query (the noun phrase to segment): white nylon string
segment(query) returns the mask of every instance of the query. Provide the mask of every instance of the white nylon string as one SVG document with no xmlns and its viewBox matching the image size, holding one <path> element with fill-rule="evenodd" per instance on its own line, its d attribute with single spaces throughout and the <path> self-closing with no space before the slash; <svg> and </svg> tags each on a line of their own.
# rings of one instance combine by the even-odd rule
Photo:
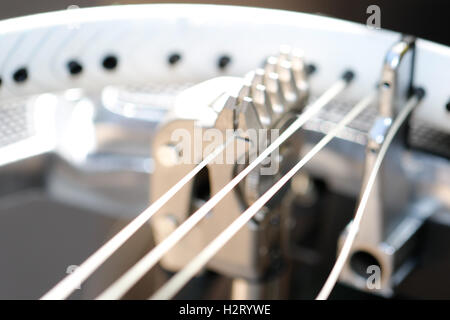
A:
<svg viewBox="0 0 450 320">
<path fill-rule="evenodd" d="M 193 277 L 198 273 L 219 250 L 270 200 L 289 180 L 296 173 L 315 155 L 328 143 L 349 123 L 368 106 L 373 101 L 375 94 L 373 93 L 360 102 L 324 137 L 285 175 L 279 180 L 245 211 L 218 236 L 187 265 L 170 279 L 167 283 L 152 296 L 151 299 L 170 299 Z"/>
<path fill-rule="evenodd" d="M 409 100 L 395 119 L 381 147 L 366 185 L 362 194 L 361 199 L 353 220 L 348 231 L 348 235 L 340 252 L 333 268 L 320 292 L 316 298 L 316 300 L 324 300 L 328 298 L 336 283 L 341 272 L 347 260 L 354 241 L 358 233 L 361 221 L 363 217 L 370 194 L 383 159 L 396 133 L 414 107 L 418 104 L 419 100 L 418 96 L 413 96 Z"/>
<path fill-rule="evenodd" d="M 132 267 L 100 295 L 97 299 L 119 299 L 140 280 L 162 257 L 206 216 L 242 179 L 285 141 L 305 123 L 309 120 L 316 114 L 334 98 L 347 87 L 348 81 L 341 79 L 333 85 L 301 114 L 286 130 L 251 163 L 210 199 L 165 239 Z"/>
<path fill-rule="evenodd" d="M 77 268 L 74 272 L 67 276 L 40 299 L 42 300 L 50 300 L 65 299 L 84 281 L 91 275 L 128 240 L 159 210 L 188 182 L 209 163 L 213 160 L 237 137 L 233 135 L 222 145 L 218 146 L 214 151 L 207 156 L 192 170 L 188 173 L 165 193 L 113 237 L 101 247 Z"/>
</svg>

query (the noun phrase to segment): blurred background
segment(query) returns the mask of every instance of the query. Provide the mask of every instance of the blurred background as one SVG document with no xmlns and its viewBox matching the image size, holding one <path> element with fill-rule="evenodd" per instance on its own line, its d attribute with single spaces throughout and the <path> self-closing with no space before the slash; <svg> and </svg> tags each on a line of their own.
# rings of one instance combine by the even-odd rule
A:
<svg viewBox="0 0 450 320">
<path fill-rule="evenodd" d="M 109 238 L 124 226 L 132 216 L 141 211 L 148 205 L 149 185 L 148 172 L 127 170 L 119 165 L 129 158 L 133 165 L 149 158 L 150 133 L 157 124 L 110 114 L 105 111 L 105 115 L 97 123 L 96 134 L 102 139 L 90 163 L 98 166 L 88 171 L 52 154 L 43 154 L 0 168 L 0 253 L 0 299 L 35 299 L 41 296 Z M 0 0 L 0 19 L 4 19 L 45 12 L 67 9 L 74 6 L 81 8 L 122 4 L 183 2 L 225 4 L 272 8 L 318 14 L 366 24 L 368 5 L 378 5 L 381 9 L 381 27 L 450 45 L 449 24 L 447 4 L 450 0 L 250 0 L 197 1 L 86 0 Z M 447 229 L 436 223 L 432 230 L 426 258 L 432 262 L 417 273 L 415 280 L 418 287 L 427 289 L 427 297 L 448 297 L 447 290 L 450 286 L 448 274 L 450 257 L 442 255 L 442 247 L 450 242 L 446 241 Z M 134 263 L 154 245 L 147 225 L 134 240 L 122 248 L 122 252 L 109 261 L 102 270 L 75 292 L 72 298 L 94 298 L 109 280 L 117 277 Z M 325 227 L 322 233 L 317 232 L 315 222 L 312 234 L 318 237 L 323 233 L 326 237 L 318 244 L 321 248 L 326 241 L 331 244 L 323 255 L 327 257 L 325 268 L 312 277 L 318 269 L 314 265 L 309 272 L 299 272 L 299 283 L 306 283 L 305 289 L 314 281 L 320 286 L 335 257 L 335 240 L 350 218 L 349 216 L 337 223 L 333 220 L 323 220 Z M 325 183 L 318 182 L 318 190 L 327 197 L 318 205 L 326 217 L 335 217 L 337 212 L 352 213 L 355 205 L 352 199 L 344 198 L 325 190 Z M 155 267 L 156 276 L 150 272 L 137 291 L 158 288 L 168 275 Z M 0 115 L 0 138 L 4 126 L 9 131 L 9 124 L 21 118 L 16 111 Z M 107 156 L 115 156 L 112 161 L 120 164 L 107 170 L 95 169 L 105 166 Z M 13 107 L 21 108 L 24 120 L 27 116 L 28 104 L 26 99 Z M 430 274 L 441 282 L 442 293 L 433 287 Z M 73 110 L 90 110 L 80 101 L 73 104 Z M 198 282 L 193 282 L 187 290 L 195 289 L 200 292 L 204 289 Z M 293 286 L 299 296 L 305 297 L 310 293 Z M 213 291 L 218 295 L 227 291 L 216 286 Z M 313 215 L 309 212 L 305 222 L 313 224 L 310 219 Z M 410 284 L 406 291 L 414 293 L 415 287 Z M 146 295 L 132 295 L 129 297 L 144 298 Z M 45 100 L 43 106 L 45 110 L 49 110 Z M 319 216 L 322 224 L 322 212 Z M 332 234 L 330 226 L 335 229 Z"/>
<path fill-rule="evenodd" d="M 365 23 L 367 19 L 366 9 L 370 5 L 378 5 L 381 9 L 381 27 L 388 29 L 410 34 L 450 46 L 450 20 L 447 16 L 450 12 L 450 0 L 444 0 L 327 0 L 256 0 L 188 1 L 173 1 L 161 0 L 157 1 L 125 0 L 120 1 L 114 0 L 42 0 L 38 1 L 28 0 L 16 0 L 14 1 L 0 1 L 0 19 L 8 18 L 49 11 L 62 10 L 74 5 L 81 7 L 87 7 L 118 4 L 163 3 L 205 3 L 239 5 L 281 9 L 319 14 L 357 22 Z"/>
</svg>

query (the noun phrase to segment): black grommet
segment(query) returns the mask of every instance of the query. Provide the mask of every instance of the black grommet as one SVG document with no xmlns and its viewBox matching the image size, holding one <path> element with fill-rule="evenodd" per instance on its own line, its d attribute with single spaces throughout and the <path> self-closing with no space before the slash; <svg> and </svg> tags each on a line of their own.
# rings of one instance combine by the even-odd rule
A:
<svg viewBox="0 0 450 320">
<path fill-rule="evenodd" d="M 419 87 L 418 88 L 414 88 L 414 92 L 417 96 L 419 100 L 423 99 L 423 98 L 425 95 L 425 90 L 423 88 Z"/>
<path fill-rule="evenodd" d="M 306 67 L 306 71 L 307 75 L 311 75 L 317 71 L 317 69 L 316 65 L 312 64 L 308 64 Z"/>
<path fill-rule="evenodd" d="M 342 76 L 343 80 L 347 82 L 349 82 L 353 80 L 355 76 L 354 72 L 350 70 L 346 70 Z"/>
<path fill-rule="evenodd" d="M 26 68 L 22 67 L 15 71 L 13 75 L 13 80 L 18 83 L 21 83 L 27 80 L 28 78 L 28 72 Z"/>
<path fill-rule="evenodd" d="M 83 68 L 81 64 L 78 61 L 74 60 L 70 60 L 67 64 L 68 69 L 71 75 L 76 75 L 80 74 L 83 70 Z"/>
<path fill-rule="evenodd" d="M 446 105 L 446 109 L 449 113 L 450 111 L 450 100 Z"/>
<path fill-rule="evenodd" d="M 0 78 L 0 88 L 2 85 L 2 78 Z"/>
<path fill-rule="evenodd" d="M 116 56 L 112 55 L 107 55 L 103 60 L 102 64 L 104 68 L 108 70 L 112 70 L 116 68 L 118 64 L 118 60 Z"/>
<path fill-rule="evenodd" d="M 175 53 L 171 54 L 168 58 L 168 61 L 170 65 L 174 65 L 181 60 L 181 55 L 177 53 Z"/>
<path fill-rule="evenodd" d="M 231 62 L 231 58 L 229 56 L 223 55 L 225 56 L 221 56 L 218 61 L 218 67 L 221 69 L 225 69 L 230 62 Z"/>
</svg>

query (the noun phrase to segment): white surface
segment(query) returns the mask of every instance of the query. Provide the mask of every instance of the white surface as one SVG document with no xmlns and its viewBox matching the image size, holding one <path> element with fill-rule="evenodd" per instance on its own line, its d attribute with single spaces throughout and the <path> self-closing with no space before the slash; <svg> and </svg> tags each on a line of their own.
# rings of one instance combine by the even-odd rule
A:
<svg viewBox="0 0 450 320">
<path fill-rule="evenodd" d="M 275 10 L 209 5 L 130 5 L 71 10 L 0 21 L 0 72 L 3 82 L 0 92 L 0 100 L 13 96 L 58 90 L 74 87 L 85 87 L 93 90 L 112 83 L 167 82 L 198 82 L 220 75 L 241 75 L 259 65 L 267 55 L 276 53 L 280 45 L 286 44 L 303 49 L 308 60 L 318 66 L 318 72 L 312 79 L 313 94 L 321 94 L 347 67 L 355 70 L 357 79 L 345 95 L 345 99 L 357 100 L 369 93 L 379 78 L 384 55 L 390 46 L 401 36 L 397 33 L 383 30 L 371 30 L 362 25 L 319 16 Z M 450 98 L 450 48 L 420 40 L 417 47 L 416 83 L 427 89 L 427 95 L 417 111 L 424 120 L 443 130 L 450 132 L 450 114 L 445 111 L 445 104 Z M 119 68 L 114 71 L 105 71 L 101 65 L 102 58 L 111 52 L 119 57 Z M 66 67 L 67 61 L 74 58 L 83 63 L 84 71 L 79 77 L 70 77 Z M 21 85 L 12 81 L 12 73 L 21 66 L 28 66 L 29 80 Z M 223 54 L 229 55 L 233 60 L 225 72 L 217 69 L 217 60 Z M 175 51 L 182 54 L 182 60 L 175 66 L 170 66 L 167 62 L 168 55 Z"/>
</svg>

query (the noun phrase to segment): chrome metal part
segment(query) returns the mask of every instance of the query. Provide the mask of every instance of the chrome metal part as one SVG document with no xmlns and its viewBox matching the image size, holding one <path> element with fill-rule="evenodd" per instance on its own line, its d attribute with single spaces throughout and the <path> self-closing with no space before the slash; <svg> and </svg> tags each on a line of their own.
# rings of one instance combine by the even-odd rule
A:
<svg viewBox="0 0 450 320">
<path fill-rule="evenodd" d="M 292 298 L 312 298 L 301 290 L 314 288 L 312 277 L 326 277 L 320 273 L 335 256 L 337 238 L 349 220 L 375 155 L 408 93 L 414 68 L 414 84 L 425 88 L 427 95 L 394 142 L 380 173 L 351 259 L 340 280 L 361 291 L 418 298 L 449 298 L 447 271 L 450 267 L 450 252 L 445 240 L 450 232 L 450 154 L 448 93 L 450 48 L 427 41 L 403 39 L 388 52 L 380 80 L 377 73 L 384 53 L 400 34 L 386 30 L 371 31 L 364 26 L 318 16 L 260 9 L 213 6 L 153 5 L 104 8 L 52 13 L 0 22 L 2 31 L 0 42 L 1 81 L 0 90 L 0 250 L 7 258 L 2 260 L 0 298 L 37 299 L 65 276 L 69 266 L 78 265 L 202 159 L 207 148 L 193 146 L 193 164 L 183 163 L 185 152 L 171 134 L 174 129 L 185 129 L 193 135 L 197 129 L 281 129 L 320 95 L 343 68 L 351 67 L 358 76 L 348 91 L 331 102 L 306 124 L 276 160 L 282 172 L 293 161 L 313 148 L 377 81 L 379 88 L 379 104 L 364 111 L 302 169 L 282 198 L 283 208 L 267 207 L 207 267 L 234 278 L 231 295 L 237 298 L 282 297 L 282 280 L 288 273 L 265 282 L 266 269 L 278 256 L 279 231 L 292 238 L 288 254 L 292 273 L 298 277 Z M 248 162 L 250 137 L 244 136 L 233 145 L 242 153 L 229 155 L 238 165 L 212 164 L 178 194 L 144 229 L 139 241 L 117 253 L 118 258 L 72 294 L 71 298 L 91 298 L 151 249 L 154 243 L 166 237 Z M 165 269 L 178 270 L 280 176 L 267 177 L 254 170 L 222 204 L 217 215 L 212 213 L 161 262 Z M 366 290 L 364 261 L 381 265 L 382 290 Z M 320 72 L 310 79 L 302 51 L 283 46 L 279 55 L 272 55 L 282 42 L 303 47 Z M 105 70 L 99 62 L 112 51 L 119 62 L 117 70 Z M 85 69 L 75 77 L 66 70 L 67 61 L 76 57 Z M 29 69 L 28 81 L 16 83 L 11 76 L 22 65 Z M 163 273 L 152 279 L 138 299 L 160 286 Z M 180 49 L 177 63 L 168 65 L 166 49 Z M 148 42 L 148 29 L 162 30 Z M 223 69 L 216 64 L 222 54 L 226 55 Z M 68 23 L 82 26 L 75 29 L 66 28 Z M 208 84 L 195 85 L 218 76 Z M 96 46 L 85 46 L 95 38 Z M 103 16 L 98 22 L 90 17 Z M 313 272 L 303 273 L 308 266 Z M 261 139 L 262 148 L 268 141 Z"/>
<path fill-rule="evenodd" d="M 376 180 L 365 210 L 365 214 L 361 221 L 360 229 L 356 238 L 348 261 L 341 274 L 341 281 L 354 286 L 360 289 L 388 296 L 393 294 L 394 288 L 405 277 L 412 267 L 413 263 L 418 231 L 425 220 L 436 211 L 437 207 L 435 203 L 429 199 L 415 196 L 413 188 L 408 180 L 408 174 L 401 160 L 406 152 L 406 139 L 407 121 L 399 130 L 391 145 Z M 364 190 L 381 147 L 400 108 L 405 104 L 406 100 L 413 89 L 414 45 L 414 39 L 408 38 L 403 39 L 392 47 L 386 56 L 379 86 L 378 116 L 375 120 L 368 134 L 365 156 L 364 173 L 361 190 Z M 379 268 L 379 286 L 367 285 L 373 272 L 373 268 Z M 344 231 L 339 242 L 339 248 L 341 248 L 348 232 Z"/>
<path fill-rule="evenodd" d="M 197 208 L 208 198 L 196 196 L 196 188 L 202 187 L 208 189 L 207 195 L 214 195 L 243 168 L 256 151 L 264 149 L 270 142 L 271 137 L 263 129 L 282 129 L 295 119 L 297 111 L 301 111 L 306 101 L 307 92 L 303 92 L 307 87 L 304 83 L 307 77 L 302 74 L 303 67 L 301 57 L 292 55 L 289 51 L 277 57 L 269 57 L 264 70 L 258 69 L 247 74 L 243 80 L 238 78 L 222 78 L 214 79 L 188 90 L 179 97 L 175 109 L 176 119 L 165 124 L 156 137 L 153 149 L 158 152 L 178 143 L 170 140 L 170 136 L 178 129 L 185 128 L 193 138 L 197 129 L 213 128 L 219 130 L 227 137 L 227 132 L 235 131 L 239 133 L 235 143 L 230 144 L 225 151 L 226 161 L 209 164 L 201 181 L 194 181 L 178 194 L 158 215 L 152 223 L 157 243 L 164 239 L 163 229 L 159 228 L 159 220 L 165 220 L 167 215 L 174 216 L 179 223 L 185 220 L 193 209 Z M 257 279 L 263 276 L 271 262 L 275 248 L 279 246 L 280 225 L 273 222 L 280 219 L 276 210 L 264 210 L 225 247 L 209 264 L 209 268 L 230 276 L 245 279 Z M 170 251 L 162 260 L 162 265 L 170 270 L 177 270 L 184 266 L 194 254 L 208 243 L 220 230 L 220 226 L 226 226 L 232 221 L 268 187 L 276 180 L 277 175 L 261 175 L 261 169 L 268 165 L 263 164 L 252 171 L 236 190 L 228 195 L 214 208 L 212 213 L 175 248 Z M 173 181 L 168 181 L 168 172 L 175 179 L 192 165 L 182 163 L 175 166 L 165 166 L 167 158 L 155 157 L 155 171 L 152 182 L 152 198 L 156 199 Z M 272 166 L 289 167 L 300 154 L 300 139 L 297 135 L 291 139 L 291 146 L 283 150 L 278 158 L 273 158 Z M 194 113 L 203 117 L 187 120 L 182 110 L 187 110 L 195 104 L 199 109 Z M 191 146 L 200 156 L 205 153 L 205 148 L 201 149 L 192 142 Z M 291 66 L 292 59 L 296 60 L 296 76 Z M 255 133 L 249 136 L 249 132 Z"/>
</svg>

